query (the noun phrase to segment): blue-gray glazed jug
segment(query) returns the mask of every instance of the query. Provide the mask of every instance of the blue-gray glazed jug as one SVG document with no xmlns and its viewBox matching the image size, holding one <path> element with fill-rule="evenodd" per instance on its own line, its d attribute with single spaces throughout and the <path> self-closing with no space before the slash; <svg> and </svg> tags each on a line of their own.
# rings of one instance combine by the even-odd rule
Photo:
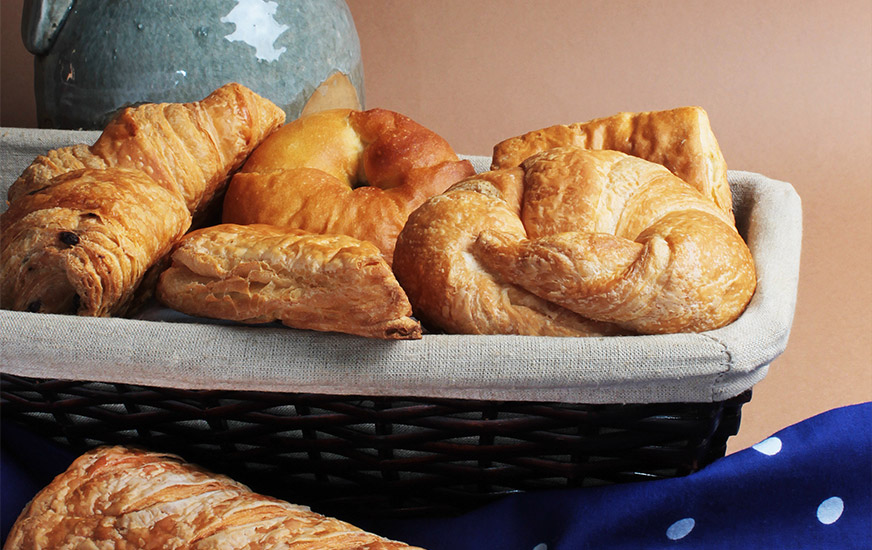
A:
<svg viewBox="0 0 872 550">
<path fill-rule="evenodd" d="M 291 120 L 299 116 L 317 88 L 327 81 L 343 84 L 362 106 L 364 102 L 363 69 L 358 35 L 348 5 L 342 0 L 25 0 L 22 29 L 25 45 L 35 56 L 35 89 L 38 125 L 44 128 L 101 129 L 119 108 L 146 102 L 183 102 L 199 100 L 229 81 L 241 83 L 280 106 Z"/>
</svg>

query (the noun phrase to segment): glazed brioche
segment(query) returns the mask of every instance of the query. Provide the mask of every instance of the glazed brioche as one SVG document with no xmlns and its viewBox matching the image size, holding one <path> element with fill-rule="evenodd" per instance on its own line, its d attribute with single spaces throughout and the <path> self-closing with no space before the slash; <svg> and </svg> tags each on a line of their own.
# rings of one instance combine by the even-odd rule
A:
<svg viewBox="0 0 872 550">
<path fill-rule="evenodd" d="M 118 168 L 74 170 L 54 178 L 48 186 L 17 198 L 0 217 L 0 302 L 5 309 L 98 316 L 123 314 L 132 303 L 136 291 L 149 269 L 156 265 L 191 225 L 191 216 L 181 197 L 159 185 L 143 172 Z"/>
<path fill-rule="evenodd" d="M 240 167 L 251 151 L 267 136 L 284 122 L 285 114 L 279 107 L 242 85 L 231 83 L 217 89 L 201 101 L 189 103 L 150 103 L 123 109 L 109 122 L 96 142 L 92 146 L 78 145 L 53 150 L 36 158 L 8 190 L 8 199 L 13 202 L 19 197 L 49 185 L 54 177 L 67 172 L 87 168 L 100 169 L 114 167 L 140 170 L 171 191 L 179 194 L 195 217 L 206 209 L 215 196 L 220 196 L 231 173 Z"/>
<path fill-rule="evenodd" d="M 727 177 L 727 167 L 705 110 L 699 107 L 691 106 L 667 110 L 632 113 L 626 112 L 581 123 L 553 126 L 529 132 L 498 143 L 493 149 L 492 170 L 518 166 L 528 157 L 554 147 L 575 146 L 587 149 L 615 150 L 663 165 L 715 203 L 720 209 L 732 216 L 732 199 Z"/>
<path fill-rule="evenodd" d="M 169 307 L 192 315 L 251 323 L 262 323 L 277 320 L 293 328 L 340 332 L 384 339 L 412 339 L 421 337 L 420 323 L 411 318 L 411 306 L 389 267 L 373 244 L 342 235 L 320 235 L 292 229 L 258 224 L 249 225 L 224 224 L 197 230 L 187 235 L 176 247 L 172 255 L 172 264 L 161 276 L 157 291 L 158 298 Z"/>
<path fill-rule="evenodd" d="M 362 111 L 339 109 L 319 112 L 290 122 L 275 132 L 258 148 L 231 181 L 224 202 L 223 219 L 225 223 L 251 224 L 258 223 L 301 229 L 316 233 L 343 234 L 374 243 L 390 264 L 396 239 L 409 214 L 427 198 L 443 191 L 456 182 L 475 173 L 469 161 L 461 161 L 444 139 L 403 115 L 382 109 Z"/>
<path fill-rule="evenodd" d="M 305 507 L 254 493 L 245 486 L 225 476 L 215 475 L 185 462 L 177 456 L 120 447 L 100 447 L 77 458 L 66 471 L 58 476 L 28 504 L 12 527 L 4 546 L 5 550 L 58 550 L 90 548 L 158 548 L 168 550 L 263 550 L 280 548 L 290 550 L 395 550 L 414 548 L 403 543 L 388 540 L 339 520 L 318 514 Z"/>
<path fill-rule="evenodd" d="M 410 217 L 398 240 L 393 268 L 420 319 L 449 332 L 590 335 L 703 331 L 724 326 L 739 317 L 754 292 L 756 281 L 753 260 L 729 213 L 661 165 L 615 151 L 594 151 L 571 146 L 545 150 L 523 161 L 520 166 L 481 174 L 456 185 L 442 195 L 429 200 Z"/>
</svg>

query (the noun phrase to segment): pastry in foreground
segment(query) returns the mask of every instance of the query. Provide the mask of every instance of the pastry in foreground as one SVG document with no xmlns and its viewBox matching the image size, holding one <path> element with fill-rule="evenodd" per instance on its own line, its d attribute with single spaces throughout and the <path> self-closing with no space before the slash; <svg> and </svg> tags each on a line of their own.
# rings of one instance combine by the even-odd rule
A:
<svg viewBox="0 0 872 550">
<path fill-rule="evenodd" d="M 0 302 L 3 308 L 36 312 L 104 316 L 124 314 L 130 307 L 147 272 L 163 258 L 191 225 L 191 216 L 182 198 L 161 186 L 141 171 L 113 168 L 77 170 L 54 178 L 48 186 L 17 198 L 0 217 Z"/>
<path fill-rule="evenodd" d="M 459 159 L 446 140 L 404 115 L 383 109 L 358 110 L 336 109 L 316 113 L 290 122 L 275 132 L 258 147 L 231 181 L 224 201 L 223 222 L 244 224 L 261 223 L 301 229 L 316 233 L 343 234 L 374 243 L 391 264 L 396 239 L 409 214 L 429 197 L 442 192 L 454 183 L 475 173 L 470 161 Z"/>
<path fill-rule="evenodd" d="M 548 335 L 607 335 L 622 331 L 629 333 L 697 332 L 718 328 L 736 320 L 751 299 L 756 285 L 756 273 L 750 251 L 733 224 L 732 216 L 703 194 L 659 164 L 615 151 L 598 151 L 563 146 L 534 155 L 517 167 L 483 173 L 460 183 L 426 203 L 413 213 L 398 239 L 393 268 L 414 307 L 415 315 L 425 323 L 449 332 Z"/>
<path fill-rule="evenodd" d="M 223 224 L 194 231 L 185 236 L 172 253 L 172 265 L 161 275 L 157 291 L 158 299 L 171 308 L 191 315 L 250 323 L 263 323 L 277 320 L 293 328 L 341 332 L 382 339 L 416 339 L 421 337 L 420 323 L 411 318 L 411 305 L 387 263 L 373 244 L 343 235 L 324 235 L 260 224 L 246 225 Z"/>
<path fill-rule="evenodd" d="M 221 549 L 250 550 L 282 549 L 291 550 L 396 550 L 415 548 L 362 530 L 346 522 L 318 514 L 305 507 L 254 493 L 245 486 L 225 476 L 215 475 L 188 463 L 176 456 L 121 447 L 100 447 L 77 458 L 68 469 L 37 494 L 21 513 L 11 530 L 4 546 L 5 550 L 58 550 L 92 548 L 215 550 Z"/>
</svg>

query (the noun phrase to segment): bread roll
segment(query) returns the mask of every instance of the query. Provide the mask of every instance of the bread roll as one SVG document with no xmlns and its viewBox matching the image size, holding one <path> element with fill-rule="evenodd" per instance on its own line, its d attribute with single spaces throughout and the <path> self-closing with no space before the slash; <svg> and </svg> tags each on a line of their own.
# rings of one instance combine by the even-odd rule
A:
<svg viewBox="0 0 872 550">
<path fill-rule="evenodd" d="M 460 160 L 446 141 L 435 133 L 401 114 L 381 109 L 363 111 L 338 109 L 319 112 L 293 121 L 278 130 L 256 150 L 231 182 L 224 202 L 223 219 L 225 223 L 251 224 L 257 223 L 296 228 L 315 233 L 343 234 L 376 244 L 390 265 L 397 236 L 409 214 L 427 198 L 443 191 L 452 184 L 475 173 L 469 161 Z"/>
</svg>

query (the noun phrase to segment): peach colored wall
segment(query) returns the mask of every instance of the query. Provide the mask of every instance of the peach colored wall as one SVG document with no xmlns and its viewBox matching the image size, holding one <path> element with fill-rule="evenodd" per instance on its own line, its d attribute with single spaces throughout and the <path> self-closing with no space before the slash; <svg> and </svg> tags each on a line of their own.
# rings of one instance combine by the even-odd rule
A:
<svg viewBox="0 0 872 550">
<path fill-rule="evenodd" d="M 707 109 L 730 168 L 760 172 L 792 183 L 803 199 L 805 226 L 799 297 L 794 327 L 787 352 L 775 361 L 767 378 L 756 387 L 753 401 L 745 406 L 741 433 L 731 440 L 730 451 L 746 447 L 785 426 L 831 408 L 872 399 L 872 131 L 872 5 L 866 0 L 784 2 L 780 0 L 689 1 L 489 0 L 349 0 L 358 29 L 365 63 L 367 107 L 381 106 L 405 113 L 442 134 L 462 153 L 489 155 L 493 144 L 506 137 L 551 124 L 581 121 L 626 110 L 648 110 L 695 104 Z M 2 1 L 2 99 L 0 122 L 5 126 L 35 126 L 31 60 L 19 39 L 21 0 Z"/>
</svg>

